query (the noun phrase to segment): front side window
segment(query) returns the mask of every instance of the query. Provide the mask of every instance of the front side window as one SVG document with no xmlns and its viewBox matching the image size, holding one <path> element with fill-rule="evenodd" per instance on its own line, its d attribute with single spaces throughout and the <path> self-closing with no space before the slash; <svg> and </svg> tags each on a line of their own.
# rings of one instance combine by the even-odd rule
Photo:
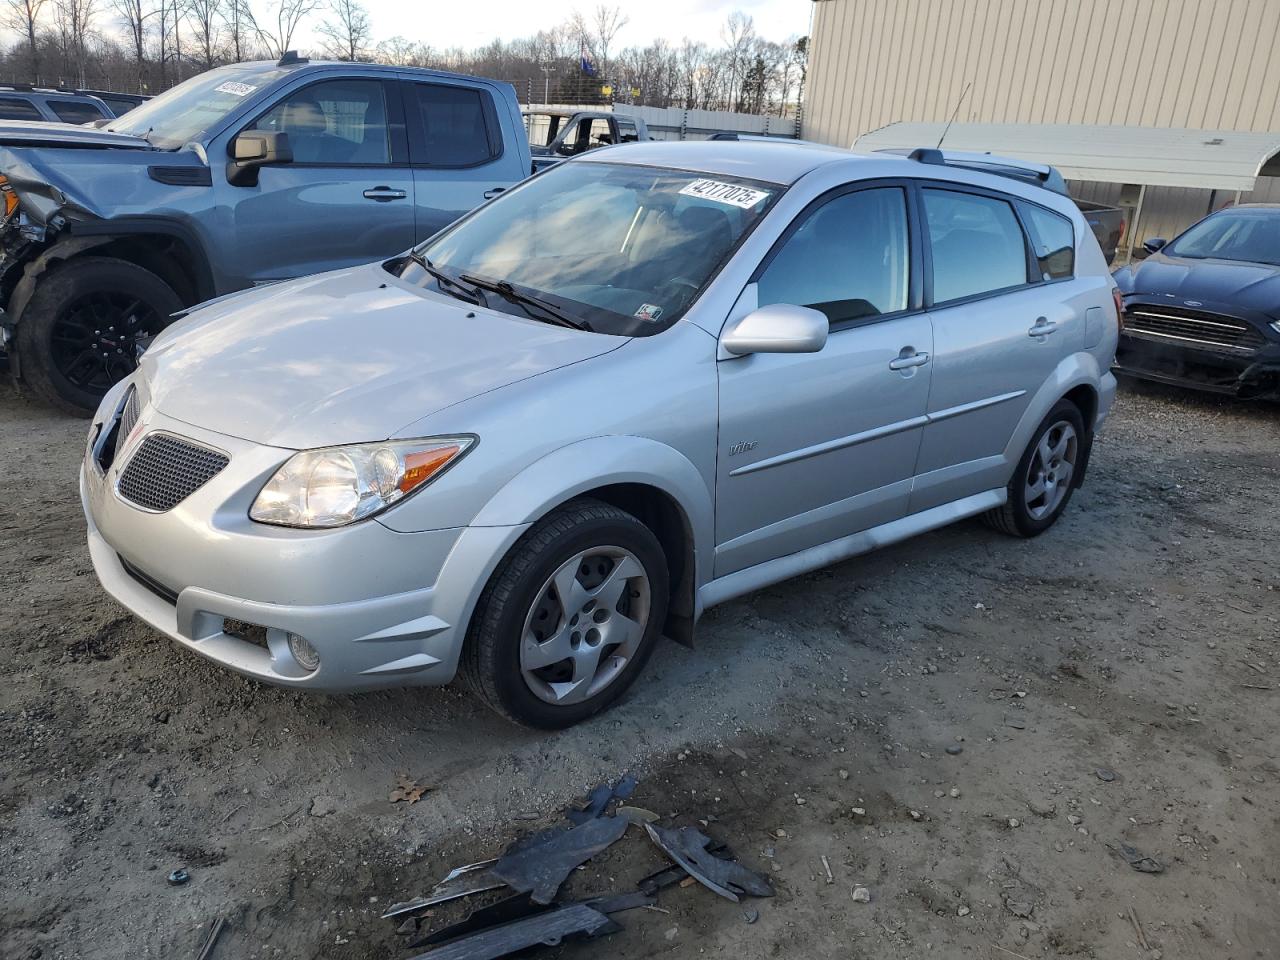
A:
<svg viewBox="0 0 1280 960">
<path fill-rule="evenodd" d="M 48 104 L 57 117 L 64 122 L 74 124 L 85 124 L 101 119 L 105 116 L 102 110 L 90 102 L 49 100 Z"/>
<path fill-rule="evenodd" d="M 1032 203 L 1023 203 L 1022 207 L 1031 234 L 1033 248 L 1042 277 L 1045 281 L 1068 278 L 1074 275 L 1074 227 L 1069 219 Z"/>
<path fill-rule="evenodd" d="M 0 97 L 0 119 L 9 120 L 18 120 L 39 121 L 44 119 L 34 104 L 24 98 L 10 97 Z"/>
<path fill-rule="evenodd" d="M 758 304 L 786 303 L 810 307 L 824 313 L 832 324 L 898 312 L 907 309 L 909 265 L 906 199 L 903 189 L 894 187 L 863 190 L 838 196 L 809 213 L 779 249 L 758 280 Z"/>
<path fill-rule="evenodd" d="M 1028 280 L 1025 238 L 1012 206 L 1006 201 L 986 196 L 928 188 L 922 190 L 933 268 L 933 302 L 939 303 L 1027 284 Z"/>
<path fill-rule="evenodd" d="M 714 177 L 670 169 L 602 163 L 577 163 L 552 168 L 481 208 L 417 250 L 434 269 L 465 285 L 469 276 L 489 283 L 507 281 L 517 291 L 544 299 L 601 332 L 634 336 L 660 332 L 681 316 L 744 236 L 756 225 L 783 189 L 779 185 L 732 177 Z M 450 295 L 460 291 L 410 260 L 401 269 L 401 276 Z M 489 306 L 523 316 L 523 309 L 491 291 L 485 297 Z"/>
<path fill-rule="evenodd" d="M 1276 265 L 1280 265 L 1280 215 L 1270 210 L 1245 208 L 1217 213 L 1190 228 L 1170 244 L 1163 252 L 1178 257 L 1218 259 Z"/>
<path fill-rule="evenodd" d="M 376 80 L 334 80 L 317 83 L 292 93 L 256 121 L 254 129 L 287 133 L 295 164 L 350 165 L 389 164 L 391 160 L 385 99 L 383 83 Z"/>
<path fill-rule="evenodd" d="M 483 91 L 473 88 L 436 84 L 414 83 L 413 98 L 420 116 L 425 142 L 425 157 L 420 160 L 429 166 L 463 167 L 481 164 L 497 155 L 490 129 L 485 100 L 488 95 Z"/>
</svg>

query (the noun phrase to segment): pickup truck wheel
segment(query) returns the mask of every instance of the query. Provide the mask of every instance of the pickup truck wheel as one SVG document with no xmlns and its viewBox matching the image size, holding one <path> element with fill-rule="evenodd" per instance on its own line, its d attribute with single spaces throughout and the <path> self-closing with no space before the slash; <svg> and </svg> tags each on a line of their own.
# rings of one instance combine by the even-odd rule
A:
<svg viewBox="0 0 1280 960">
<path fill-rule="evenodd" d="M 491 707 L 516 723 L 543 729 L 558 729 L 570 726 L 606 708 L 625 692 L 641 671 L 659 637 L 668 601 L 668 571 L 663 550 L 652 532 L 634 516 L 602 502 L 586 499 L 570 502 L 538 522 L 515 545 L 499 565 L 481 597 L 471 623 L 463 653 L 462 669 L 474 691 Z"/>
<path fill-rule="evenodd" d="M 1012 536 L 1035 537 L 1053 525 L 1065 509 L 1074 490 L 1076 471 L 1083 468 L 1086 436 L 1080 410 L 1073 402 L 1064 399 L 1059 401 L 1040 424 L 1018 464 L 1008 487 L 1008 498 L 1005 504 L 988 512 L 984 518 L 990 526 Z"/>
<path fill-rule="evenodd" d="M 38 396 L 64 411 L 80 416 L 91 415 L 109 388 L 136 368 L 138 342 L 159 333 L 170 321 L 170 315 L 184 306 L 174 291 L 156 275 L 127 261 L 104 257 L 83 257 L 54 268 L 37 278 L 36 290 L 22 312 L 16 334 L 23 379 Z"/>
</svg>

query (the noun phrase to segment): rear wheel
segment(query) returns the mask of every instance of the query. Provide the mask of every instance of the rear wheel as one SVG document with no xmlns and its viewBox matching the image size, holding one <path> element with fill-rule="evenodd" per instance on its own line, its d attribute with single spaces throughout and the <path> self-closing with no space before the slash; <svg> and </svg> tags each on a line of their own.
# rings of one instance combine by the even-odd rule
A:
<svg viewBox="0 0 1280 960">
<path fill-rule="evenodd" d="M 598 501 L 584 499 L 568 504 L 544 518 L 519 540 L 496 570 L 478 604 L 464 649 L 462 666 L 471 686 L 488 705 L 517 723 L 547 729 L 565 728 L 606 708 L 625 692 L 641 671 L 657 641 L 665 617 L 668 595 L 668 572 L 662 548 L 650 530 L 633 515 Z"/>
<path fill-rule="evenodd" d="M 983 518 L 993 527 L 1011 536 L 1034 537 L 1047 530 L 1064 511 L 1073 493 L 1077 471 L 1083 469 L 1086 435 L 1080 410 L 1073 402 L 1064 399 L 1057 403 L 1040 425 L 1020 460 L 1008 487 L 1008 497 L 1005 504 L 988 512 Z"/>
<path fill-rule="evenodd" d="M 20 317 L 17 340 L 23 379 L 39 397 L 63 410 L 78 415 L 91 415 L 109 388 L 136 368 L 138 345 L 161 331 L 183 305 L 175 292 L 155 274 L 126 261 L 104 257 L 84 257 L 55 268 L 38 278 L 35 291 Z"/>
</svg>

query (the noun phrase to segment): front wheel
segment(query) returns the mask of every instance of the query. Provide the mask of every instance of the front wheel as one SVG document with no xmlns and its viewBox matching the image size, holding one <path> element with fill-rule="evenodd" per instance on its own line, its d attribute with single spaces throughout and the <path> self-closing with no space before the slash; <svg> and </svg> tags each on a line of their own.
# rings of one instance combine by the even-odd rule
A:
<svg viewBox="0 0 1280 960">
<path fill-rule="evenodd" d="M 38 278 L 35 291 L 22 312 L 17 330 L 17 344 L 23 380 L 45 401 L 73 415 L 91 415 L 109 388 L 136 368 L 138 345 L 161 331 L 183 304 L 175 292 L 155 274 L 127 261 L 106 257 L 82 257 L 58 266 Z"/>
<path fill-rule="evenodd" d="M 1078 470 L 1083 469 L 1087 437 L 1079 408 L 1068 400 L 1060 400 L 1041 423 L 1019 461 L 1008 487 L 1008 496 L 1005 504 L 988 512 L 983 518 L 994 528 L 1012 536 L 1029 537 L 1037 536 L 1053 525 L 1065 509 L 1073 493 Z"/>
<path fill-rule="evenodd" d="M 498 567 L 478 603 L 464 648 L 462 666 L 471 686 L 489 706 L 515 722 L 542 729 L 566 728 L 606 708 L 623 694 L 640 673 L 658 639 L 666 611 L 669 590 L 666 558 L 653 532 L 631 514 L 599 501 L 583 499 L 569 503 L 541 520 L 519 540 Z"/>
</svg>

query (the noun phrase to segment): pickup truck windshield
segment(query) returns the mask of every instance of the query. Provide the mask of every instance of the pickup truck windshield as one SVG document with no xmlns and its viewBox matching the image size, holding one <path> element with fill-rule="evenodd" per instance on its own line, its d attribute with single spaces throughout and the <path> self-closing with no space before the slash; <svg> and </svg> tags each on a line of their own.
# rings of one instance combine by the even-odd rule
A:
<svg viewBox="0 0 1280 960">
<path fill-rule="evenodd" d="M 783 191 L 779 184 L 668 169 L 609 163 L 572 162 L 554 168 L 485 206 L 416 250 L 435 272 L 465 284 L 471 281 L 507 282 L 519 293 L 542 299 L 596 331 L 637 337 L 660 332 L 680 317 L 725 260 Z M 441 280 L 422 264 L 407 259 L 401 268 L 402 278 L 459 296 L 458 284 Z M 491 293 L 485 297 L 491 307 L 515 313 L 538 314 L 523 309 L 516 300 Z"/>
<path fill-rule="evenodd" d="M 1204 220 L 1189 229 L 1174 241 L 1164 252 L 1177 257 L 1222 259 L 1274 265 L 1280 265 L 1280 212 L 1239 210 L 1220 213 Z"/>
<path fill-rule="evenodd" d="M 256 67 L 230 66 L 206 72 L 190 79 L 144 103 L 106 126 L 107 131 L 144 137 L 157 149 L 175 150 L 194 140 L 200 140 L 202 135 L 242 102 L 246 96 L 263 87 L 273 83 L 286 73 L 286 68 L 273 70 Z"/>
</svg>

